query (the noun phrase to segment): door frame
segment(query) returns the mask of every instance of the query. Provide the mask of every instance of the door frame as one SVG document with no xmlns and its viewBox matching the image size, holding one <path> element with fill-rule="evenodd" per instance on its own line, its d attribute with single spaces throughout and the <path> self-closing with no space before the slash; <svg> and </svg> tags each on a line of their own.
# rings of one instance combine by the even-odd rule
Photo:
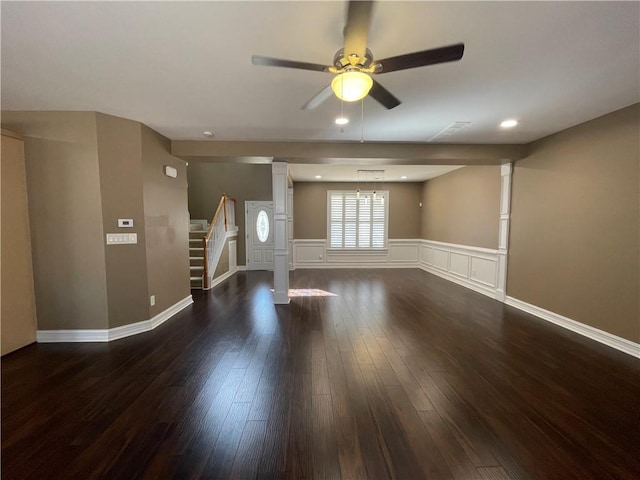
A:
<svg viewBox="0 0 640 480">
<path fill-rule="evenodd" d="M 247 270 L 273 270 L 273 253 L 274 249 L 273 238 L 273 201 L 269 200 L 253 201 L 247 199 L 244 203 L 245 219 L 245 262 Z M 270 266 L 266 268 L 251 268 L 250 263 L 251 263 L 252 253 L 250 249 L 254 244 L 250 239 L 250 235 L 254 234 L 255 225 L 250 220 L 250 216 L 249 212 L 250 208 L 260 208 L 261 204 L 271 210 L 271 214 L 269 217 L 269 237 L 271 240 L 271 248 L 265 248 L 264 250 L 271 250 L 271 262 L 262 262 L 262 264 L 270 264 Z"/>
</svg>

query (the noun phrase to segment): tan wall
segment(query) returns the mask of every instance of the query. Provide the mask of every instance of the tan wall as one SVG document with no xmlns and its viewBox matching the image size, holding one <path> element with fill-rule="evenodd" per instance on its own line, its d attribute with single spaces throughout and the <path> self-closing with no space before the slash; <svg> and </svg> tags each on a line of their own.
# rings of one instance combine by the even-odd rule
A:
<svg viewBox="0 0 640 480">
<path fill-rule="evenodd" d="M 112 328 L 148 319 L 148 297 L 146 268 L 144 214 L 142 188 L 141 135 L 141 125 L 137 122 L 103 114 L 97 114 L 98 149 L 102 207 L 102 220 L 105 233 L 136 233 L 138 237 L 138 244 L 116 245 L 105 245 L 105 252 L 109 318 L 109 327 Z M 118 228 L 118 218 L 132 218 L 134 223 L 134 228 Z"/>
<path fill-rule="evenodd" d="M 148 295 L 156 295 L 156 305 L 149 308 L 149 317 L 153 317 L 179 301 L 190 295 L 188 235 L 189 223 L 187 188 L 187 175 L 185 162 L 171 155 L 169 140 L 146 126 L 142 125 L 142 159 L 147 271 Z M 177 168 L 177 178 L 169 178 L 163 173 L 165 164 Z"/>
<path fill-rule="evenodd" d="M 423 184 L 422 199 L 423 204 L 421 238 L 434 241 L 495 249 L 498 249 L 498 237 L 501 179 L 499 166 L 468 166 L 427 181 Z"/>
<path fill-rule="evenodd" d="M 28 208 L 24 147 L 23 140 L 3 130 L 1 144 L 0 170 L 1 238 L 1 280 L 0 306 L 1 326 L 1 346 L 0 353 L 3 355 L 36 341 L 36 317 Z"/>
<path fill-rule="evenodd" d="M 363 191 L 366 187 L 355 183 L 303 182 L 295 182 L 294 187 L 294 223 L 294 239 L 327 239 L 327 190 L 356 190 L 359 186 Z M 389 191 L 389 220 L 388 235 L 390 239 L 402 239 L 419 238 L 420 230 L 420 210 L 419 205 L 422 185 L 418 183 L 384 183 L 379 189 Z"/>
<path fill-rule="evenodd" d="M 516 162 L 513 179 L 507 295 L 636 342 L 640 341 L 639 273 L 640 223 L 640 125 L 639 104 L 632 106 L 548 137 L 531 145 L 529 158 Z"/>
<path fill-rule="evenodd" d="M 188 172 L 188 180 L 189 210 L 191 218 L 211 221 L 223 192 L 236 199 L 235 217 L 239 230 L 237 242 L 238 265 L 246 265 L 245 222 L 244 205 L 245 201 L 272 201 L 272 182 L 271 165 L 262 165 L 223 163 L 203 163 L 191 162 L 187 168 Z"/>
<path fill-rule="evenodd" d="M 105 257 L 95 112 L 16 112 L 4 111 L 2 115 L 2 127 L 22 135 L 25 140 L 25 149 L 35 288 L 38 330 L 108 328 L 107 292 L 105 268 Z"/>
</svg>

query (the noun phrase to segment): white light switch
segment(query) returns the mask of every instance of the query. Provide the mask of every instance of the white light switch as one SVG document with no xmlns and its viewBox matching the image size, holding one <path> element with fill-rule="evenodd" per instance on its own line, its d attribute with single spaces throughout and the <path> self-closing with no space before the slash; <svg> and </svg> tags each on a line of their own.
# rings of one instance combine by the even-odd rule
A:
<svg viewBox="0 0 640 480">
<path fill-rule="evenodd" d="M 131 228 L 133 227 L 133 219 L 118 219 L 118 227 L 124 228 L 122 227 Z"/>
<path fill-rule="evenodd" d="M 108 233 L 106 236 L 106 241 L 107 245 L 124 244 L 137 244 L 137 234 L 135 233 L 130 234 L 112 233 Z"/>
</svg>

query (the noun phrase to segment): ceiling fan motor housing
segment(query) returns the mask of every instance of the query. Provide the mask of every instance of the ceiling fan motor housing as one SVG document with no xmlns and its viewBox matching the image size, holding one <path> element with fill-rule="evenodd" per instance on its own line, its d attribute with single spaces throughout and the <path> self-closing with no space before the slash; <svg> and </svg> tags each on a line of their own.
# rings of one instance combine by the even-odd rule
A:
<svg viewBox="0 0 640 480">
<path fill-rule="evenodd" d="M 371 65 L 373 61 L 373 55 L 371 51 L 367 49 L 364 57 L 359 57 L 355 54 L 349 55 L 345 55 L 344 48 L 340 48 L 336 53 L 334 57 L 334 65 L 338 71 L 350 66 L 360 69 L 368 69 Z"/>
</svg>

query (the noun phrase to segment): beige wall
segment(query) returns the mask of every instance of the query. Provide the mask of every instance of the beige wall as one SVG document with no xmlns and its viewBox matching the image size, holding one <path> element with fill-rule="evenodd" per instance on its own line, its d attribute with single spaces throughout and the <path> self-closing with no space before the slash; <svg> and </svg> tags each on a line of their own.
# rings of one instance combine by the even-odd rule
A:
<svg viewBox="0 0 640 480">
<path fill-rule="evenodd" d="M 303 182 L 295 182 L 294 187 L 294 223 L 294 239 L 327 239 L 327 190 L 356 190 L 359 186 L 363 191 L 366 187 L 355 183 Z M 419 238 L 420 230 L 420 210 L 419 206 L 421 190 L 421 183 L 385 183 L 378 188 L 389 191 L 389 220 L 388 235 L 390 239 L 402 239 Z"/>
<path fill-rule="evenodd" d="M 1 347 L 0 352 L 3 355 L 34 342 L 36 338 L 36 316 L 31 251 L 30 231 L 28 211 L 24 147 L 23 140 L 10 133 L 2 131 L 0 167 L 1 240 L 1 273 L 0 286 Z"/>
<path fill-rule="evenodd" d="M 146 269 L 144 215 L 142 188 L 141 139 L 140 123 L 108 115 L 96 114 L 102 210 L 102 220 L 105 233 L 136 233 L 138 237 L 138 244 L 116 245 L 105 245 L 105 252 L 109 321 L 109 328 L 130 324 L 148 318 L 148 295 Z M 118 228 L 117 224 L 118 218 L 132 218 L 134 223 L 134 228 Z"/>
<path fill-rule="evenodd" d="M 639 104 L 632 106 L 553 135 L 531 145 L 529 158 L 516 162 L 513 181 L 507 292 L 510 296 L 636 342 L 640 341 L 639 275 L 640 221 L 640 133 Z"/>
<path fill-rule="evenodd" d="M 36 301 L 39 330 L 112 328 L 149 319 L 189 295 L 187 184 L 185 162 L 169 154 L 170 141 L 137 122 L 93 112 L 2 112 L 3 127 L 11 128 L 25 137 L 25 143 Z M 138 244 L 106 245 L 105 233 L 138 233 Z M 170 179 L 164 175 L 163 165 L 173 165 L 178 171 L 178 179 Z M 117 228 L 117 218 L 133 218 L 133 229 Z M 156 306 L 150 306 L 149 295 L 156 295 Z"/>
<path fill-rule="evenodd" d="M 187 192 L 187 175 L 185 162 L 169 154 L 170 144 L 169 140 L 146 126 L 142 125 L 142 155 L 147 277 L 149 295 L 156 295 L 156 304 L 150 308 L 148 317 L 152 317 L 190 295 L 188 236 L 189 222 Z M 177 178 L 171 178 L 164 175 L 164 165 L 174 166 L 178 173 Z"/>
<path fill-rule="evenodd" d="M 205 163 L 191 162 L 187 168 L 188 180 L 189 213 L 192 219 L 206 219 L 211 221 L 223 193 L 236 199 L 235 217 L 239 230 L 237 244 L 238 265 L 246 265 L 245 226 L 244 201 L 272 201 L 272 177 L 270 164 L 264 165 L 228 163 Z"/>
<path fill-rule="evenodd" d="M 422 199 L 421 238 L 428 240 L 494 249 L 498 249 L 498 237 L 501 179 L 499 166 L 468 166 L 427 181 L 423 184 Z"/>
<path fill-rule="evenodd" d="M 2 116 L 2 127 L 16 132 L 24 136 L 35 289 L 38 329 L 97 329 L 108 328 L 107 288 L 105 269 L 105 257 L 95 112 L 17 112 L 3 111 Z"/>
</svg>

